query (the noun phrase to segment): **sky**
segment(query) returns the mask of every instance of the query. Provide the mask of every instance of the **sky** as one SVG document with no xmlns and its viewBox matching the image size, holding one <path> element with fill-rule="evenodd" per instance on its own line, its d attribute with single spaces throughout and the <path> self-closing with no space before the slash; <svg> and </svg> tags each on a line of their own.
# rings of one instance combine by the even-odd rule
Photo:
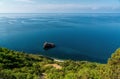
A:
<svg viewBox="0 0 120 79">
<path fill-rule="evenodd" d="M 120 13 L 120 0 L 0 0 L 0 13 Z"/>
</svg>

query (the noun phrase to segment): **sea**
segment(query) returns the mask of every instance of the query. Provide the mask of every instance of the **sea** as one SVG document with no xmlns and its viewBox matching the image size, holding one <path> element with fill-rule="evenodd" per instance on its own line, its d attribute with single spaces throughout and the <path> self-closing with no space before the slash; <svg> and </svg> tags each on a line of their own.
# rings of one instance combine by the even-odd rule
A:
<svg viewBox="0 0 120 79">
<path fill-rule="evenodd" d="M 0 16 L 0 47 L 3 47 L 8 48 L 12 50 L 21 51 L 34 54 L 41 55 L 49 57 L 63 60 L 68 59 L 66 60 L 86 61 L 103 63 L 107 63 L 108 59 L 115 50 L 120 47 L 120 14 L 118 13 L 35 13 L 1 13 Z M 48 50 L 44 50 L 43 47 L 44 42 L 50 42 L 54 43 L 57 47 Z"/>
</svg>

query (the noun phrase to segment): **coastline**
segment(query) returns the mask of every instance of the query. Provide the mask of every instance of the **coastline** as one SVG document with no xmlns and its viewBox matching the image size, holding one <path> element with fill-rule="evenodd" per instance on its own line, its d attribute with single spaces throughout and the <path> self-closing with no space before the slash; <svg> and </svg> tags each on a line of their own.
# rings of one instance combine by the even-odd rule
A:
<svg viewBox="0 0 120 79">
<path fill-rule="evenodd" d="M 53 58 L 54 61 L 60 62 L 64 62 L 64 60 Z"/>
<path fill-rule="evenodd" d="M 55 58 L 43 55 L 37 54 L 33 54 L 31 55 L 36 55 L 48 58 L 49 59 L 51 59 L 58 62 L 64 62 L 66 60 Z"/>
</svg>

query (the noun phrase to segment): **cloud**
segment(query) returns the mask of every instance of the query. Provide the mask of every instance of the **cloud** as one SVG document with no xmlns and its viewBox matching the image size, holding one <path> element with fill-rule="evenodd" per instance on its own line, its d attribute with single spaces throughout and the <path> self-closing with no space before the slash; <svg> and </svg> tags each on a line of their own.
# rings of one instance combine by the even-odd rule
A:
<svg viewBox="0 0 120 79">
<path fill-rule="evenodd" d="M 120 6 L 107 6 L 93 5 L 87 5 L 73 4 L 47 4 L 43 5 L 36 5 L 36 8 L 39 9 L 43 9 L 48 10 L 46 9 L 51 10 L 74 10 L 72 11 L 77 10 L 114 10 L 120 8 Z"/>
<path fill-rule="evenodd" d="M 18 2 L 30 3 L 34 3 L 34 1 L 32 0 L 14 0 Z"/>
<path fill-rule="evenodd" d="M 73 12 L 71 13 L 76 12 L 83 12 L 81 13 L 90 12 L 112 12 L 120 10 L 120 7 L 118 6 L 108 6 L 94 5 L 89 5 L 75 4 L 35 4 L 37 5 L 29 4 L 20 5 L 14 4 L 16 5 L 12 5 L 2 6 L 0 8 L 0 12 L 6 12 L 11 13 L 9 12 L 14 13 L 14 12 L 17 13 L 50 13 L 50 12 L 54 13 L 58 12 L 56 13 L 63 12 L 61 13 L 66 13 Z M 17 1 L 24 2 L 24 1 L 28 3 L 31 3 L 32 0 L 15 0 Z"/>
<path fill-rule="evenodd" d="M 0 5 L 2 5 L 4 4 L 0 2 Z"/>
</svg>

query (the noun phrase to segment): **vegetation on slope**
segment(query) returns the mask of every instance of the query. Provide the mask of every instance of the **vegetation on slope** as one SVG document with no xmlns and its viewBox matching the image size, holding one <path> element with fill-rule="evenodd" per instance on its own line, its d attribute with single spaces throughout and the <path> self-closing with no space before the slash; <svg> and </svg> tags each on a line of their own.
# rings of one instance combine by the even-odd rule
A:
<svg viewBox="0 0 120 79">
<path fill-rule="evenodd" d="M 115 53 L 112 54 L 111 59 L 110 57 L 107 64 L 102 64 L 85 61 L 78 61 L 66 60 L 63 62 L 54 61 L 53 59 L 37 55 L 22 53 L 24 52 L 19 52 L 11 50 L 9 50 L 5 48 L 0 48 L 0 78 L 7 79 L 120 79 L 120 49 L 117 49 Z"/>
</svg>

